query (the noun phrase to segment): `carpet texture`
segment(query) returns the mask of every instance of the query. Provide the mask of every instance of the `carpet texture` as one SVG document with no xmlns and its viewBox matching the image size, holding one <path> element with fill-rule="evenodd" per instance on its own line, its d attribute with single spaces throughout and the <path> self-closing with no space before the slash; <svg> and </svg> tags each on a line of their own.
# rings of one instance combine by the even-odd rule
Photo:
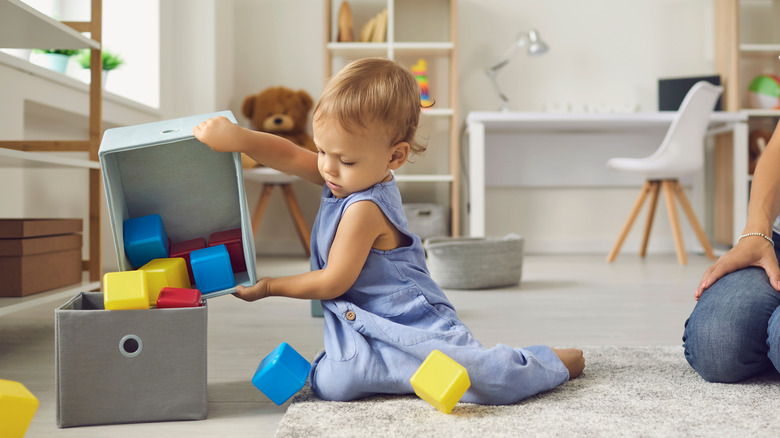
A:
<svg viewBox="0 0 780 438">
<path fill-rule="evenodd" d="M 416 396 L 381 396 L 350 402 L 326 402 L 314 397 L 307 385 L 292 401 L 276 432 L 276 438 L 325 436 L 332 437 L 535 437 L 539 436 L 634 437 L 711 437 L 715 436 L 780 437 L 780 375 L 773 371 L 739 384 L 716 384 L 705 382 L 686 364 L 681 347 L 625 347 L 603 346 L 583 348 L 586 359 L 586 369 L 580 377 L 547 392 L 508 406 L 487 406 L 459 403 L 449 415 L 443 414 Z"/>
</svg>

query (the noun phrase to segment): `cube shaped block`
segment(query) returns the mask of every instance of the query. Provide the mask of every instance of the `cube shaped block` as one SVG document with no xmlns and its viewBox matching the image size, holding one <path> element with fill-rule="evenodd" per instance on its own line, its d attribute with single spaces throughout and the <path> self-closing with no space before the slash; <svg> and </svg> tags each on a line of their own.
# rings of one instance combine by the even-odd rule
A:
<svg viewBox="0 0 780 438">
<path fill-rule="evenodd" d="M 162 289 L 166 287 L 183 288 L 188 288 L 191 286 L 185 260 L 182 258 L 162 258 L 160 259 L 155 259 L 142 266 L 139 270 L 146 272 L 146 276 L 148 288 L 149 302 L 150 306 L 155 305 Z"/>
<path fill-rule="evenodd" d="M 446 414 L 450 413 L 454 407 L 470 386 L 470 382 L 466 368 L 440 351 L 433 350 L 410 379 L 411 384 L 416 394 L 442 412 Z"/>
<path fill-rule="evenodd" d="M 209 246 L 216 246 L 222 244 L 226 245 L 230 258 L 233 272 L 242 272 L 247 270 L 244 254 L 242 239 L 242 233 L 240 228 L 213 233 L 209 236 Z"/>
<path fill-rule="evenodd" d="M 201 237 L 202 238 L 198 238 L 176 243 L 172 243 L 169 250 L 169 257 L 174 258 L 179 257 L 184 258 L 187 266 L 190 283 L 194 285 L 195 281 L 190 262 L 190 253 L 195 250 L 202 249 L 207 247 L 207 243 L 205 239 Z"/>
<path fill-rule="evenodd" d="M 234 287 L 235 281 L 230 260 L 229 254 L 225 245 L 219 245 L 194 251 L 190 253 L 190 260 L 197 288 L 204 294 Z"/>
<path fill-rule="evenodd" d="M 201 292 L 196 289 L 180 288 L 166 287 L 162 289 L 156 302 L 156 308 L 172 308 L 197 307 L 201 305 Z"/>
<path fill-rule="evenodd" d="M 153 259 L 160 258 L 167 258 L 169 253 L 169 239 L 163 225 L 162 218 L 156 214 L 124 220 L 123 225 L 123 239 L 125 252 L 128 259 L 133 268 L 137 269 Z"/>
<path fill-rule="evenodd" d="M 135 271 L 130 271 L 106 273 L 103 278 L 103 290 L 104 306 L 106 310 L 148 309 L 150 305 L 149 300 L 149 290 L 146 272 L 137 270 Z"/>
<path fill-rule="evenodd" d="M 252 384 L 276 404 L 281 405 L 302 388 L 306 381 L 312 365 L 288 344 L 284 341 L 272 352 L 261 361 L 252 379 Z"/>
<path fill-rule="evenodd" d="M 23 384 L 13 381 L 0 379 L 0 424 L 3 430 L 2 437 L 14 437 L 23 438 L 39 405 L 39 401 Z"/>
</svg>

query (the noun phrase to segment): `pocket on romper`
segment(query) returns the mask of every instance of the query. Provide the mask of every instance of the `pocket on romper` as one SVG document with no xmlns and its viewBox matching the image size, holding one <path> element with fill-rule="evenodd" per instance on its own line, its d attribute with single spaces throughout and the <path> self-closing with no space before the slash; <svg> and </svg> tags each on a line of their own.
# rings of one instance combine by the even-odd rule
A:
<svg viewBox="0 0 780 438">
<path fill-rule="evenodd" d="M 374 336 L 389 343 L 407 346 L 415 345 L 432 339 L 444 337 L 450 334 L 452 329 L 459 326 L 455 321 L 442 315 L 426 298 L 418 288 L 411 287 L 370 301 L 364 304 L 364 309 L 370 313 L 372 321 L 379 330 Z"/>
</svg>

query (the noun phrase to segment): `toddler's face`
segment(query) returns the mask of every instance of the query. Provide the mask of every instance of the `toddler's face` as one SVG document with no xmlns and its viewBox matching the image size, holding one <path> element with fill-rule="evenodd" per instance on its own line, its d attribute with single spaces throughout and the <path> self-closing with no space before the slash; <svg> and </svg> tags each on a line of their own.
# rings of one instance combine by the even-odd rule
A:
<svg viewBox="0 0 780 438">
<path fill-rule="evenodd" d="M 313 122 L 313 137 L 318 153 L 318 164 L 319 172 L 334 195 L 339 198 L 364 190 L 378 183 L 391 180 L 391 174 L 389 165 L 392 158 L 393 149 L 385 135 L 378 135 L 366 131 L 356 134 L 345 131 L 337 122 L 325 123 L 319 120 Z"/>
</svg>

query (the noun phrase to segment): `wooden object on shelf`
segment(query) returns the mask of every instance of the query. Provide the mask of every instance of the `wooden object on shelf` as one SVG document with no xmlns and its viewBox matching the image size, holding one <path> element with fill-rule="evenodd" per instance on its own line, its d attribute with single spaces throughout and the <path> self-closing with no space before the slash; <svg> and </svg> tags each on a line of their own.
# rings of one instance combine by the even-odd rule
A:
<svg viewBox="0 0 780 438">
<path fill-rule="evenodd" d="M 337 41 L 342 42 L 351 42 L 355 41 L 353 25 L 353 20 L 351 10 L 347 1 L 342 1 L 339 11 L 338 18 L 338 32 Z"/>
<path fill-rule="evenodd" d="M 102 28 L 102 0 L 91 0 L 91 16 L 89 22 L 68 22 L 64 24 L 48 17 L 19 0 L 0 0 L 0 46 L 11 48 L 40 48 L 79 49 L 86 48 L 91 50 L 91 80 L 89 90 L 89 138 L 84 141 L 0 141 L 0 148 L 5 148 L 33 152 L 74 151 L 88 152 L 90 161 L 98 162 L 98 151 L 102 134 L 102 57 L 101 50 Z M 89 280 L 94 281 L 100 280 L 102 274 L 101 261 L 101 177 L 99 166 L 89 166 L 89 259 L 82 261 L 82 269 L 89 271 Z M 90 32 L 90 38 L 83 37 L 79 32 Z"/>
<path fill-rule="evenodd" d="M 81 282 L 82 276 L 81 256 L 82 240 L 82 219 L 0 219 L 0 293 L 0 297 L 20 297 Z"/>
<path fill-rule="evenodd" d="M 437 97 L 438 107 L 424 110 L 422 114 L 423 118 L 447 119 L 448 153 L 448 168 L 446 172 L 431 174 L 399 174 L 395 176 L 399 183 L 443 183 L 448 185 L 452 236 L 459 236 L 461 231 L 461 216 L 460 141 L 458 105 L 457 44 L 458 27 L 457 0 L 440 0 L 433 2 L 425 2 L 425 8 L 435 11 L 436 15 L 430 22 L 440 24 L 444 40 L 431 40 L 417 35 L 430 35 L 429 29 L 413 29 L 411 24 L 405 24 L 397 19 L 399 10 L 405 10 L 407 14 L 418 13 L 417 9 L 408 9 L 418 6 L 411 2 L 386 1 L 386 9 L 372 18 L 373 26 L 361 31 L 360 43 L 338 42 L 338 18 L 333 0 L 325 0 L 324 5 L 325 24 L 324 29 L 325 52 L 323 70 L 326 82 L 334 73 L 334 59 L 349 61 L 363 57 L 376 56 L 397 60 L 401 57 L 410 65 L 422 56 L 427 57 L 432 66 L 447 65 L 448 70 L 445 74 L 447 85 L 440 79 Z M 381 24 L 377 24 L 377 17 L 381 17 Z"/>
</svg>

